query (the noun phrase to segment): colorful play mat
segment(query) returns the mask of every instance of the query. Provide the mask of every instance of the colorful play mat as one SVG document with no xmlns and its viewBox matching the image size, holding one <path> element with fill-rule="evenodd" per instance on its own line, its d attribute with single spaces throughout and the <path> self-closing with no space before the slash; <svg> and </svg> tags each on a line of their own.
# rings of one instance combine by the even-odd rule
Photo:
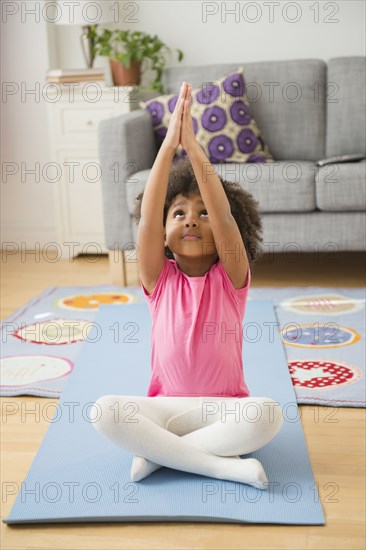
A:
<svg viewBox="0 0 366 550">
<path fill-rule="evenodd" d="M 261 345 L 261 338 L 273 339 L 273 331 L 279 331 L 287 358 L 288 366 L 298 403 L 346 407 L 365 407 L 365 309 L 366 297 L 365 288 L 275 287 L 262 287 L 249 289 L 248 300 L 272 300 L 277 320 L 277 324 L 268 323 L 268 334 L 259 334 L 258 328 L 243 321 L 243 345 Z M 1 379 L 0 396 L 32 395 L 59 398 L 69 375 L 75 367 L 78 356 L 85 340 L 98 345 L 101 329 L 94 320 L 100 304 L 111 304 L 118 308 L 146 302 L 141 288 L 103 285 L 94 287 L 54 287 L 46 290 L 1 323 L 2 339 Z M 117 339 L 126 327 L 120 327 L 114 316 L 109 327 Z"/>
</svg>

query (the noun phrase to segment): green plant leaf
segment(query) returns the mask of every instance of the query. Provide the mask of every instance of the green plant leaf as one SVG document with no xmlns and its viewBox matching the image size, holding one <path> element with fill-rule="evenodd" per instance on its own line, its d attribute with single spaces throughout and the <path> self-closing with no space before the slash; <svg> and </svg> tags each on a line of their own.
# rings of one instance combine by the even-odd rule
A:
<svg viewBox="0 0 366 550">
<path fill-rule="evenodd" d="M 155 72 L 155 79 L 151 85 L 151 89 L 163 93 L 162 75 L 172 51 L 157 35 L 152 35 L 139 31 L 115 29 L 111 30 L 107 29 L 100 30 L 96 24 L 90 27 L 89 34 L 93 39 L 94 45 L 93 49 L 96 54 L 117 60 L 129 68 L 134 60 L 141 62 L 141 72 L 145 71 L 148 66 Z M 176 48 L 178 62 L 182 61 L 184 57 L 183 51 Z"/>
</svg>

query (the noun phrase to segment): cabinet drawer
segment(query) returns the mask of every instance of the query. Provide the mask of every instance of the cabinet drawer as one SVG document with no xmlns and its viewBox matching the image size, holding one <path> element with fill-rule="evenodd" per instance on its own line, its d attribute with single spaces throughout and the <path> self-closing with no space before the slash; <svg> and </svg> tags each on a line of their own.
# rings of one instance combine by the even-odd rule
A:
<svg viewBox="0 0 366 550">
<path fill-rule="evenodd" d="M 61 111 L 61 133 L 63 137 L 86 133 L 87 134 L 92 134 L 97 132 L 98 125 L 101 120 L 108 118 L 113 117 L 115 111 L 112 106 L 111 108 L 106 108 L 94 110 L 92 108 L 86 109 L 68 109 L 66 108 Z"/>
<path fill-rule="evenodd" d="M 83 244 L 97 242 L 100 246 L 104 245 L 103 237 L 104 233 L 103 206 L 100 165 L 96 151 L 88 150 L 79 150 L 71 151 L 61 150 L 58 155 L 57 160 L 59 164 L 63 168 L 62 177 L 58 183 L 56 190 L 58 194 L 57 200 L 60 209 L 63 231 L 63 241 L 79 242 Z M 66 167 L 74 163 L 72 170 Z"/>
</svg>

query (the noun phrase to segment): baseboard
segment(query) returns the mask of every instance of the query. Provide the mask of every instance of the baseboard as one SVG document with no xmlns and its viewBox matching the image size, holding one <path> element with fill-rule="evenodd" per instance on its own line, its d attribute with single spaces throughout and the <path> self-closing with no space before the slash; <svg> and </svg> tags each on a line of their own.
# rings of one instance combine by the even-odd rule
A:
<svg viewBox="0 0 366 550">
<path fill-rule="evenodd" d="M 8 249 L 12 246 L 16 251 L 27 250 L 36 250 L 39 248 L 52 248 L 52 243 L 56 249 L 58 242 L 56 230 L 53 226 L 43 225 L 39 225 L 37 226 L 18 223 L 10 223 L 8 222 L 1 227 L 1 250 Z"/>
</svg>

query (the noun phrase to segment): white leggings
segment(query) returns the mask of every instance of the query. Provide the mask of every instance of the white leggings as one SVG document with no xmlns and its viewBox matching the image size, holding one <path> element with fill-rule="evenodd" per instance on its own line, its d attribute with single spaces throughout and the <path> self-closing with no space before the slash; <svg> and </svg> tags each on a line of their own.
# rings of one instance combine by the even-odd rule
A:
<svg viewBox="0 0 366 550">
<path fill-rule="evenodd" d="M 283 417 L 280 405 L 269 397 L 194 397 L 160 396 L 155 397 L 106 395 L 96 401 L 91 410 L 90 417 L 96 430 L 115 444 L 136 455 L 133 460 L 131 471 L 131 479 L 136 482 L 163 466 L 214 478 L 252 484 L 264 490 L 267 481 L 262 465 L 255 458 L 242 460 L 238 456 L 256 451 L 268 443 L 279 431 L 283 423 Z"/>
</svg>

